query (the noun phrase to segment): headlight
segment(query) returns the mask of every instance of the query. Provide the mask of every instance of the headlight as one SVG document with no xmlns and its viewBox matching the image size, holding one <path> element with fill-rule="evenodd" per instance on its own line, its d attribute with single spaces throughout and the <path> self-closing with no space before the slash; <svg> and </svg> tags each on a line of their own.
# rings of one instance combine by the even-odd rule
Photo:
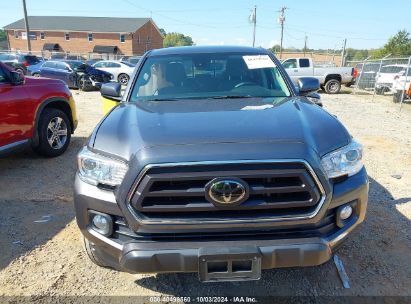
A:
<svg viewBox="0 0 411 304">
<path fill-rule="evenodd" d="M 322 158 L 321 163 L 326 173 L 329 178 L 334 178 L 339 177 L 345 175 L 351 176 L 357 173 L 361 170 L 363 166 L 362 159 L 363 149 L 362 145 L 357 142 L 353 140 L 350 144 L 326 155 Z"/>
<path fill-rule="evenodd" d="M 120 185 L 128 169 L 128 165 L 124 162 L 113 158 L 111 158 L 94 153 L 88 150 L 85 146 L 79 153 L 77 157 L 78 159 L 79 175 L 80 179 L 87 183 L 94 185 L 102 184 L 111 186 L 115 186 Z"/>
</svg>

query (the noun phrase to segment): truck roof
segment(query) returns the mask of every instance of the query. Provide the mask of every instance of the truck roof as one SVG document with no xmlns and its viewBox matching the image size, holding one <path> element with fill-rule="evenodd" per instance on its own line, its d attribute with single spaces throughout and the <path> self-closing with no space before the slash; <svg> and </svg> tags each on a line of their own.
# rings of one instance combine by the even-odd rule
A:
<svg viewBox="0 0 411 304">
<path fill-rule="evenodd" d="M 194 53 L 217 53 L 236 52 L 240 53 L 263 54 L 268 54 L 269 52 L 262 48 L 256 48 L 244 46 L 183 46 L 181 47 L 174 47 L 157 49 L 150 51 L 150 56 L 167 55 L 193 54 Z"/>
</svg>

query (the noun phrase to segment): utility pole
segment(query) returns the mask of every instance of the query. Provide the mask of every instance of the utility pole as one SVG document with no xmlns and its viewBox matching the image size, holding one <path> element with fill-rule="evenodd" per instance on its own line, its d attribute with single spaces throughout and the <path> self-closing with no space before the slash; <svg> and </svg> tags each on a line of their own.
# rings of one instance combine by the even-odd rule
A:
<svg viewBox="0 0 411 304">
<path fill-rule="evenodd" d="M 279 12 L 281 13 L 280 17 L 278 19 L 279 24 L 280 22 L 281 28 L 281 32 L 280 49 L 280 59 L 282 58 L 283 40 L 283 36 L 284 26 L 285 18 L 284 13 L 287 8 L 288 7 L 282 7 Z"/>
<path fill-rule="evenodd" d="M 25 25 L 26 32 L 27 38 L 27 48 L 28 52 L 31 52 L 30 35 L 28 19 L 27 15 L 26 2 L 25 0 L 22 0 L 23 4 L 24 15 Z"/>
<path fill-rule="evenodd" d="M 256 13 L 257 9 L 256 5 L 255 5 L 253 10 L 252 10 L 251 14 L 249 18 L 250 23 L 253 23 L 253 41 L 252 46 L 255 47 L 256 28 Z"/>
<path fill-rule="evenodd" d="M 308 39 L 307 35 L 305 35 L 304 50 L 304 57 L 305 57 L 307 49 L 307 39 Z"/>
<path fill-rule="evenodd" d="M 341 66 L 345 65 L 344 64 L 344 60 L 345 62 L 344 58 L 345 56 L 346 44 L 347 40 L 345 37 L 343 44 L 342 54 L 341 59 Z"/>
</svg>

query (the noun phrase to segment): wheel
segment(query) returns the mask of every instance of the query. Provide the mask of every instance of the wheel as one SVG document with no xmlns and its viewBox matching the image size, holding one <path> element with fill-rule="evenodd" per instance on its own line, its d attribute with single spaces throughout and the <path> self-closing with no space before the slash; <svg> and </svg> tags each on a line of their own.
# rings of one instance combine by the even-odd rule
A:
<svg viewBox="0 0 411 304">
<path fill-rule="evenodd" d="M 92 262 L 97 265 L 101 267 L 110 267 L 104 263 L 95 253 L 95 251 L 94 244 L 92 243 L 87 239 L 83 236 L 82 235 L 82 239 L 83 247 L 87 255 Z"/>
<path fill-rule="evenodd" d="M 341 87 L 341 82 L 336 79 L 329 79 L 325 84 L 324 88 L 326 93 L 331 94 L 336 94 L 340 91 Z"/>
<path fill-rule="evenodd" d="M 15 71 L 19 73 L 24 75 L 25 73 L 23 69 L 21 68 L 16 68 Z"/>
<path fill-rule="evenodd" d="M 400 103 L 402 100 L 404 92 L 403 90 L 400 90 L 396 91 L 393 95 L 393 102 L 396 103 Z"/>
<path fill-rule="evenodd" d="M 33 73 L 32 76 L 35 77 L 40 77 L 40 74 L 38 73 Z"/>
<path fill-rule="evenodd" d="M 83 91 L 88 92 L 86 91 L 91 91 L 93 88 L 93 86 L 90 80 L 88 79 L 86 79 L 85 75 L 82 75 L 78 81 L 78 88 Z"/>
<path fill-rule="evenodd" d="M 118 82 L 122 85 L 126 86 L 127 85 L 129 80 L 129 76 L 126 74 L 120 74 L 118 77 Z"/>
<path fill-rule="evenodd" d="M 71 136 L 71 125 L 69 120 L 66 114 L 62 111 L 57 109 L 51 108 L 46 108 L 41 115 L 38 126 L 39 143 L 38 146 L 33 147 L 36 152 L 44 156 L 51 157 L 55 157 L 60 155 L 64 153 L 68 146 L 70 142 Z"/>
<path fill-rule="evenodd" d="M 383 88 L 375 88 L 375 91 L 376 95 L 383 95 L 385 91 L 385 89 Z"/>
</svg>

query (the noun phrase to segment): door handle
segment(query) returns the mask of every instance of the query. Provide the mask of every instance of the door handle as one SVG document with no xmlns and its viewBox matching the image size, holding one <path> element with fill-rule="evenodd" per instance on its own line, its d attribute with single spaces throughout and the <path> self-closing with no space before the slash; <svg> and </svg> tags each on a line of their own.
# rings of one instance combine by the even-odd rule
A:
<svg viewBox="0 0 411 304">
<path fill-rule="evenodd" d="M 294 72 L 298 72 L 298 69 L 295 69 Z"/>
</svg>

